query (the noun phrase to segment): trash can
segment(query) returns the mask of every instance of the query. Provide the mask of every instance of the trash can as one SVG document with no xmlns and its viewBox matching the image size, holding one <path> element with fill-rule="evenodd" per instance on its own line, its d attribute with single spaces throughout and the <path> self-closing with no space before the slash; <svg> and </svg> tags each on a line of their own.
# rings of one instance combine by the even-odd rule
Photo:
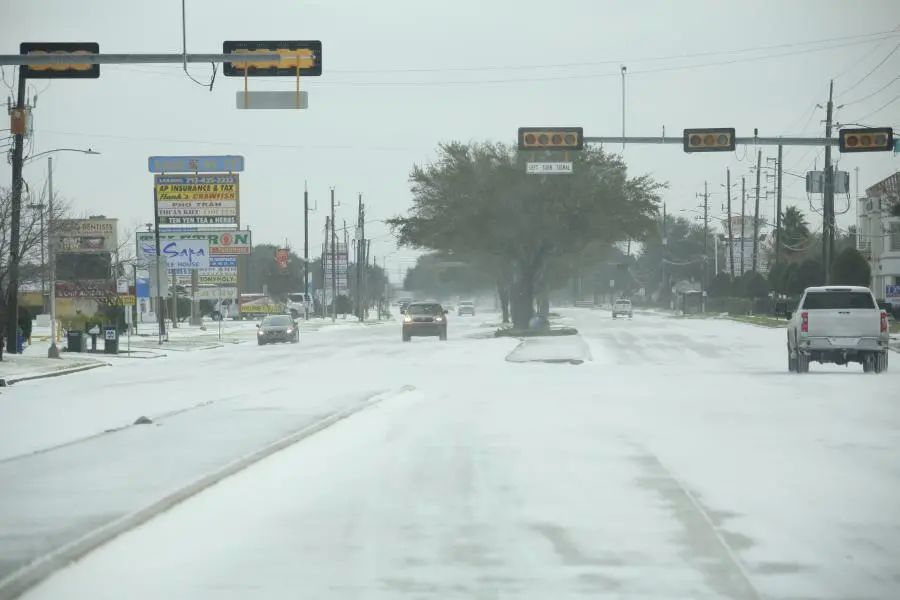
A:
<svg viewBox="0 0 900 600">
<path fill-rule="evenodd" d="M 84 335 L 82 331 L 78 330 L 69 330 L 67 333 L 67 350 L 70 352 L 84 352 Z"/>
<path fill-rule="evenodd" d="M 106 326 L 104 332 L 104 354 L 118 354 L 118 333 L 115 326 Z"/>
</svg>

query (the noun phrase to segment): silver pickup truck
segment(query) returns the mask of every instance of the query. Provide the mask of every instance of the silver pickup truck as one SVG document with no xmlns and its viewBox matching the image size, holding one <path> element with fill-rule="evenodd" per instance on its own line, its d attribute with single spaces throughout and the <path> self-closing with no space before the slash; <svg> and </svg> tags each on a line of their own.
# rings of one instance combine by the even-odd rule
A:
<svg viewBox="0 0 900 600">
<path fill-rule="evenodd" d="M 806 288 L 795 313 L 788 313 L 787 339 L 788 365 L 790 372 L 808 373 L 810 361 L 843 365 L 853 362 L 862 363 L 864 372 L 880 373 L 888 369 L 889 332 L 887 314 L 879 308 L 869 288 L 852 286 L 827 286 Z"/>
</svg>

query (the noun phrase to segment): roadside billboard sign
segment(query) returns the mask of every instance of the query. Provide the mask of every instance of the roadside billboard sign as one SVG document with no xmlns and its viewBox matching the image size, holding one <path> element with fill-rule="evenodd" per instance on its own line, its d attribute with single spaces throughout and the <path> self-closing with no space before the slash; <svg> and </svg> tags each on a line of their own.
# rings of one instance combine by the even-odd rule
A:
<svg viewBox="0 0 900 600">
<path fill-rule="evenodd" d="M 66 281 L 57 281 L 55 289 L 57 298 L 86 298 L 103 299 L 117 296 L 116 289 L 116 284 L 115 280 L 100 279 L 96 280 Z"/>
<path fill-rule="evenodd" d="M 209 300 L 232 299 L 237 298 L 237 287 L 201 287 L 196 292 L 195 297 L 199 300 Z"/>
<path fill-rule="evenodd" d="M 235 173 L 219 174 L 200 173 L 173 175 L 162 174 L 154 176 L 154 191 L 160 225 L 233 225 L 239 222 L 239 175 Z"/>
<path fill-rule="evenodd" d="M 251 251 L 251 232 L 247 230 L 209 230 L 207 231 L 168 231 L 160 233 L 161 245 L 164 241 L 185 240 L 208 240 L 210 257 L 223 256 L 250 255 Z M 153 232 L 137 232 L 138 258 L 142 260 L 155 255 L 155 237 Z"/>
<path fill-rule="evenodd" d="M 221 156 L 152 156 L 148 158 L 148 166 L 150 173 L 199 173 L 222 172 L 240 172 L 244 170 L 244 157 L 240 155 L 225 155 Z"/>
<path fill-rule="evenodd" d="M 55 220 L 53 226 L 54 250 L 59 253 L 69 252 L 80 253 L 111 253 L 117 251 L 117 219 L 63 219 Z"/>
</svg>

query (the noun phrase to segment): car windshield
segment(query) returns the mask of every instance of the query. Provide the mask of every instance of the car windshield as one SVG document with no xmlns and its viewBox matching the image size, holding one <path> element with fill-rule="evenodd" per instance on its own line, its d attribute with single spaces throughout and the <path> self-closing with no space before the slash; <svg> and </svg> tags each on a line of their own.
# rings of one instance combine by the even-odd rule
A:
<svg viewBox="0 0 900 600">
<path fill-rule="evenodd" d="M 274 316 L 269 316 L 264 318 L 261 324 L 263 326 L 289 326 L 293 324 L 291 317 L 286 315 L 276 315 Z"/>
<path fill-rule="evenodd" d="M 561 0 L 264 0 L 0 0 L 0 88 L 8 110 L 0 126 L 0 562 L 0 600 L 491 599 L 900 599 L 900 318 L 900 276 L 900 0 Z"/>
<path fill-rule="evenodd" d="M 443 310 L 441 306 L 437 304 L 412 304 L 407 308 L 410 315 L 428 315 L 432 316 L 442 314 Z"/>
<path fill-rule="evenodd" d="M 820 291 L 816 292 L 808 292 L 801 308 L 810 310 L 827 309 L 873 309 L 877 308 L 872 296 L 869 292 L 856 291 Z"/>
</svg>

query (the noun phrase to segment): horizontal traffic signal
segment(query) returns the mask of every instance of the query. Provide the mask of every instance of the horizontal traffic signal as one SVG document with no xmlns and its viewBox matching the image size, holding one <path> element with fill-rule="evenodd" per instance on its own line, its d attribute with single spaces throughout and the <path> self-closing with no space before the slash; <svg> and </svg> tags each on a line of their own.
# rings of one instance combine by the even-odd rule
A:
<svg viewBox="0 0 900 600">
<path fill-rule="evenodd" d="M 520 150 L 582 150 L 584 146 L 583 128 L 579 127 L 523 127 L 518 129 L 518 146 Z"/>
<path fill-rule="evenodd" d="M 892 128 L 888 127 L 882 128 L 848 129 L 841 129 L 839 133 L 839 145 L 841 153 L 852 152 L 888 151 L 893 149 L 893 133 Z"/>
<path fill-rule="evenodd" d="M 35 79 L 74 78 L 99 78 L 100 74 L 99 64 L 71 62 L 73 63 L 52 63 L 36 65 L 22 65 L 23 74 L 26 78 Z M 89 54 L 99 54 L 99 43 L 67 43 L 51 42 L 49 43 L 20 43 L 20 55 L 34 55 L 60 53 Z"/>
<path fill-rule="evenodd" d="M 735 128 L 708 128 L 706 129 L 685 129 L 683 133 L 683 143 L 684 151 L 689 153 L 694 152 L 723 152 L 735 150 Z"/>
<path fill-rule="evenodd" d="M 225 62 L 223 70 L 225 76 L 250 77 L 273 76 L 298 76 L 298 66 L 300 76 L 320 76 L 322 72 L 322 42 L 318 40 L 311 41 L 224 41 L 223 46 L 223 54 L 245 55 L 245 59 Z M 252 60 L 252 54 L 274 54 L 282 55 L 282 59 L 277 63 Z"/>
</svg>

